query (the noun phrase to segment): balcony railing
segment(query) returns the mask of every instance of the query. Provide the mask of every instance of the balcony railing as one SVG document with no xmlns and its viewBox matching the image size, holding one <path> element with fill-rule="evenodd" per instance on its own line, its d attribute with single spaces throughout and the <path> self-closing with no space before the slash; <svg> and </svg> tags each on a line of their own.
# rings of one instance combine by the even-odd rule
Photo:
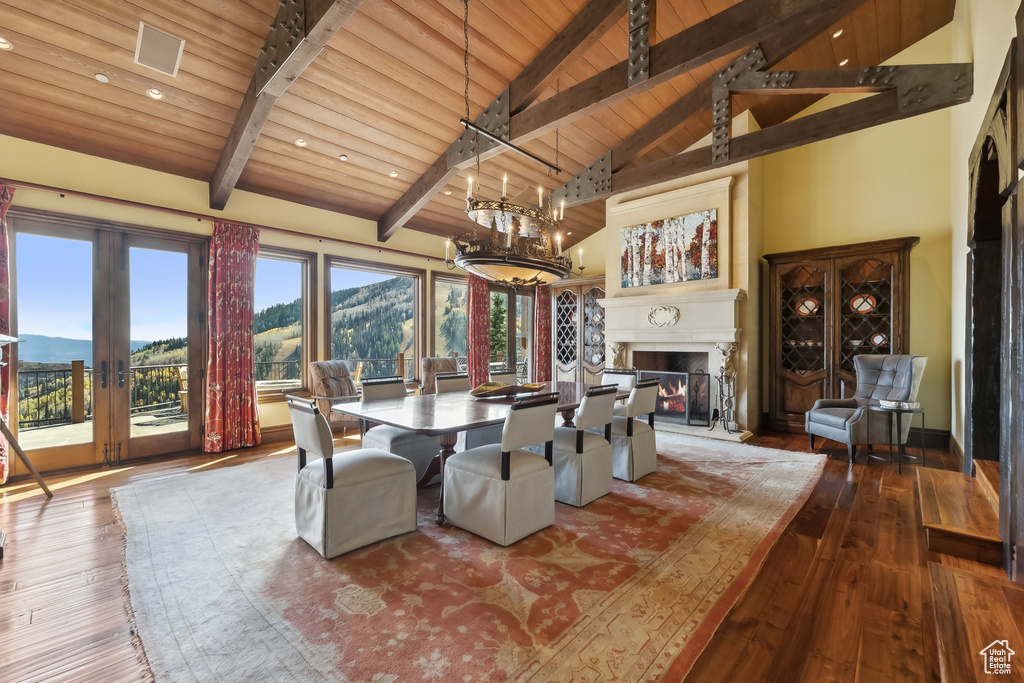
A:
<svg viewBox="0 0 1024 683">
<path fill-rule="evenodd" d="M 72 366 L 19 372 L 17 377 L 19 401 L 18 412 L 18 424 L 20 429 L 28 429 L 63 424 L 69 424 L 73 421 L 74 395 Z M 92 419 L 91 382 L 87 381 L 89 375 L 83 372 L 83 407 L 81 420 Z"/>
<path fill-rule="evenodd" d="M 268 362 L 255 362 L 255 381 L 258 383 L 280 383 L 301 382 L 301 363 L 298 361 L 272 361 Z"/>
</svg>

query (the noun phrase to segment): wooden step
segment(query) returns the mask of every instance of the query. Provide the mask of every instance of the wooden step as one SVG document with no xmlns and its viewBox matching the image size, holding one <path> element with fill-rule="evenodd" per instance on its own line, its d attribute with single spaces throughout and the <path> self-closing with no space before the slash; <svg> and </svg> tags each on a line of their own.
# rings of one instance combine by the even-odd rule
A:
<svg viewBox="0 0 1024 683">
<path fill-rule="evenodd" d="M 933 606 L 942 680 L 963 683 L 974 681 L 1012 681 L 1024 683 L 1024 618 L 1024 586 L 995 577 L 976 574 L 969 571 L 935 563 L 929 563 L 932 585 Z M 985 661 L 981 651 L 994 644 L 997 649 L 1004 645 L 995 641 L 1003 641 L 1014 654 L 1009 656 L 1009 674 L 995 675 L 985 673 Z"/>
<path fill-rule="evenodd" d="M 935 551 L 993 565 L 1000 566 L 1002 559 L 1002 543 L 999 535 L 998 517 L 981 485 L 974 477 L 957 472 L 919 467 L 917 471 L 918 487 L 923 525 L 925 529 L 928 548 Z"/>
<path fill-rule="evenodd" d="M 998 516 L 999 504 L 1000 464 L 998 461 L 980 460 L 975 460 L 976 477 L 991 505 L 993 510 L 997 511 Z"/>
</svg>

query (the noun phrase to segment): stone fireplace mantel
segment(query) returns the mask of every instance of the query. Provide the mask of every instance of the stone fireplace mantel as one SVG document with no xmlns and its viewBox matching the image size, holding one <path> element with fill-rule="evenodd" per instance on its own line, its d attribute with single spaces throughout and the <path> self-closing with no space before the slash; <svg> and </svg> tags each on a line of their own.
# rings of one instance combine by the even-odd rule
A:
<svg viewBox="0 0 1024 683">
<path fill-rule="evenodd" d="M 628 343 L 670 342 L 679 344 L 737 342 L 741 333 L 739 302 L 747 298 L 743 289 L 724 289 L 692 292 L 678 292 L 608 298 L 598 301 L 605 308 L 605 334 L 607 342 Z"/>
</svg>

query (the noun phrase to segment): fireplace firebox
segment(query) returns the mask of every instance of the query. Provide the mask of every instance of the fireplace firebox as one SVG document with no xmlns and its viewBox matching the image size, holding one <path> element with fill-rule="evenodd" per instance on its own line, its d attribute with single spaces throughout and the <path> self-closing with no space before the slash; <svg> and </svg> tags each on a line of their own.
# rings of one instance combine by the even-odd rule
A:
<svg viewBox="0 0 1024 683">
<path fill-rule="evenodd" d="M 711 377 L 708 371 L 709 357 L 707 352 L 654 352 L 634 351 L 633 361 L 640 372 L 640 378 L 657 377 L 660 385 L 655 414 L 657 418 L 679 424 L 709 426 L 711 416 Z"/>
</svg>

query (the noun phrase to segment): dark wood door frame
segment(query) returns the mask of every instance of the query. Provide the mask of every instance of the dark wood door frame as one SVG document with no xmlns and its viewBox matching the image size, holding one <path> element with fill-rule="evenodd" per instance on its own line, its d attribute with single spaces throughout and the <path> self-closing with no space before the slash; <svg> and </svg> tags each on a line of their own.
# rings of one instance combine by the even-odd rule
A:
<svg viewBox="0 0 1024 683">
<path fill-rule="evenodd" d="M 981 360 L 975 358 L 975 340 L 985 333 L 979 328 L 977 338 L 974 327 L 993 324 L 975 316 L 974 300 L 980 277 L 974 263 L 982 257 L 982 248 L 994 248 L 993 242 L 999 242 L 1001 272 L 998 391 L 1000 395 L 998 429 L 1000 471 L 999 510 L 1000 535 L 1003 540 L 1003 568 L 1011 579 L 1024 583 L 1024 466 L 1024 420 L 1016 406 L 1024 405 L 1024 341 L 1024 299 L 1020 282 L 1024 274 L 1024 208 L 1017 195 L 1019 169 L 1024 168 L 1024 147 L 1021 143 L 1019 112 L 1024 101 L 1024 90 L 1019 83 L 1018 74 L 1022 73 L 1018 46 L 1024 31 L 1023 6 L 1017 13 L 1017 38 L 1012 41 L 988 109 L 969 159 L 968 253 L 966 280 L 966 295 L 964 472 L 974 475 L 975 431 L 985 426 L 974 423 L 974 398 L 977 389 L 975 373 Z"/>
</svg>

